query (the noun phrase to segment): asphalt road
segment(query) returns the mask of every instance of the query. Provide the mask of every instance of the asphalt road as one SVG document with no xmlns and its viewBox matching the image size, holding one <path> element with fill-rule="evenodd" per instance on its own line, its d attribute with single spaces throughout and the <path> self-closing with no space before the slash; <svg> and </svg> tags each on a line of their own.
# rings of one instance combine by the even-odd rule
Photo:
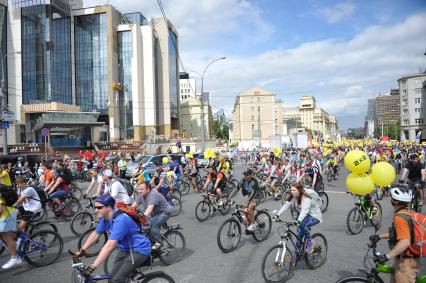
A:
<svg viewBox="0 0 426 283">
<path fill-rule="evenodd" d="M 186 250 L 184 258 L 179 262 L 169 266 L 164 266 L 157 260 L 152 270 L 162 270 L 173 277 L 178 282 L 263 282 L 261 271 L 261 261 L 264 254 L 270 247 L 278 243 L 279 238 L 276 232 L 278 224 L 273 224 L 272 232 L 269 238 L 263 242 L 258 243 L 250 236 L 243 235 L 238 248 L 230 254 L 224 254 L 219 250 L 216 240 L 217 231 L 220 224 L 230 216 L 217 215 L 200 224 L 195 216 L 195 204 L 202 199 L 199 194 L 190 194 L 183 197 L 183 210 L 179 216 L 171 219 L 168 223 L 179 223 L 184 227 L 182 231 L 186 239 Z M 328 243 L 328 249 L 327 262 L 320 268 L 316 270 L 311 270 L 301 261 L 296 268 L 294 276 L 289 282 L 325 282 L 334 282 L 339 278 L 353 274 L 359 274 L 367 248 L 368 236 L 374 233 L 374 228 L 369 225 L 358 235 L 353 236 L 347 232 L 346 223 L 346 215 L 353 206 L 353 198 L 344 193 L 346 191 L 344 181 L 346 172 L 337 181 L 325 184 L 330 198 L 328 210 L 323 216 L 323 223 L 314 227 L 312 232 L 321 232 L 326 236 Z M 60 258 L 52 265 L 40 268 L 34 268 L 26 263 L 9 271 L 0 271 L 0 282 L 18 282 L 22 283 L 31 282 L 70 282 L 72 269 L 69 255 L 65 252 L 69 250 L 76 250 L 78 239 L 71 233 L 68 222 L 57 221 L 50 218 L 59 228 L 64 240 L 64 250 Z M 392 211 L 389 199 L 385 197 L 381 202 L 383 210 L 382 230 L 386 230 L 391 221 Z M 266 208 L 272 211 L 280 208 L 280 203 L 271 199 L 260 205 L 261 208 Z M 4 263 L 8 258 L 4 253 L 0 258 L 0 264 Z M 387 251 L 387 243 L 383 242 L 380 247 L 383 252 Z M 236 175 L 240 176 L 243 168 L 239 165 L 236 170 Z M 237 196 L 236 200 L 242 200 L 242 196 Z M 289 212 L 284 216 L 290 220 Z"/>
</svg>

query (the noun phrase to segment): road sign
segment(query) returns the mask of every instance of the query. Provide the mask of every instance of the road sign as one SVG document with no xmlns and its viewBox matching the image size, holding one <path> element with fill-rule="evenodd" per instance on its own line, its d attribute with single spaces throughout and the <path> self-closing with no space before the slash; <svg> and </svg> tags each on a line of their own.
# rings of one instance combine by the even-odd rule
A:
<svg viewBox="0 0 426 283">
<path fill-rule="evenodd" d="M 2 121 L 2 128 L 4 129 L 8 129 L 9 127 L 9 121 Z"/>
<path fill-rule="evenodd" d="M 41 133 L 43 137 L 47 138 L 49 134 L 49 129 L 47 128 L 43 128 L 41 132 Z"/>
<path fill-rule="evenodd" d="M 15 113 L 12 111 L 2 111 L 2 117 L 1 117 L 3 121 L 14 122 L 15 120 Z"/>
</svg>

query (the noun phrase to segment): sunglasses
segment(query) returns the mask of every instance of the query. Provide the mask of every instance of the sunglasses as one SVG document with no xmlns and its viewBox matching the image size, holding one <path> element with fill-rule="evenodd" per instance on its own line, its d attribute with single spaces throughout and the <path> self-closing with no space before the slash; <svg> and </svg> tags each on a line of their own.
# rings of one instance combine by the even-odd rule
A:
<svg viewBox="0 0 426 283">
<path fill-rule="evenodd" d="M 106 206 L 95 206 L 96 211 L 97 210 L 100 210 Z"/>
</svg>

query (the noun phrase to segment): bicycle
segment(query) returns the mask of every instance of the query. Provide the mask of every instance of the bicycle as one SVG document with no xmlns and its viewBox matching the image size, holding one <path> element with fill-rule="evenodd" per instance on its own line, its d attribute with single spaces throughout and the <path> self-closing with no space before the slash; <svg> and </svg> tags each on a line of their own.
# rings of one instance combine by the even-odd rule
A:
<svg viewBox="0 0 426 283">
<path fill-rule="evenodd" d="M 219 247 L 222 252 L 227 253 L 231 252 L 236 249 L 240 241 L 241 237 L 241 225 L 243 225 L 246 229 L 246 235 L 251 235 L 257 242 L 261 242 L 267 239 L 271 232 L 272 220 L 269 214 L 267 209 L 258 210 L 255 216 L 255 223 L 259 229 L 251 232 L 247 230 L 249 224 L 244 218 L 246 218 L 244 210 L 245 206 L 241 205 L 237 205 L 234 201 L 231 205 L 235 206 L 235 210 L 230 218 L 224 221 L 221 225 L 218 230 L 217 237 L 217 242 Z M 222 232 L 225 232 L 225 239 L 221 239 Z M 231 245 L 229 247 L 225 244 L 229 243 Z"/>
<path fill-rule="evenodd" d="M 354 193 L 347 192 L 347 194 L 354 196 L 355 200 L 355 207 L 349 211 L 346 222 L 347 227 L 349 232 L 354 235 L 361 233 L 365 225 L 365 221 L 370 221 L 372 225 L 376 227 L 380 225 L 382 217 L 382 210 L 381 205 L 377 202 L 375 202 L 376 211 L 373 213 L 373 208 L 368 205 L 365 200 L 365 196 L 360 196 L 352 194 Z"/>
<path fill-rule="evenodd" d="M 64 198 L 60 198 L 61 203 L 65 204 L 64 205 L 63 209 L 58 209 L 58 207 L 56 203 L 49 197 L 47 204 L 54 214 L 56 218 L 63 217 L 63 218 L 67 218 L 71 217 L 80 211 L 82 208 L 80 203 L 79 200 L 72 196 L 68 196 Z"/>
<path fill-rule="evenodd" d="M 394 268 L 386 264 L 379 263 L 377 259 L 382 255 L 381 253 L 376 251 L 377 244 L 372 241 L 367 245 L 368 249 L 363 262 L 364 269 L 358 270 L 365 274 L 364 276 L 351 276 L 340 279 L 336 283 L 364 282 L 367 283 L 382 283 L 386 282 L 378 275 L 381 273 L 390 274 L 394 274 Z M 426 283 L 426 275 L 421 275 L 416 277 L 416 283 Z"/>
<path fill-rule="evenodd" d="M 323 192 L 317 192 L 318 196 L 321 198 L 321 202 L 320 207 L 321 213 L 325 213 L 328 208 L 329 202 L 329 198 L 327 193 Z M 296 204 L 292 204 L 290 208 L 290 211 L 293 219 L 296 220 L 299 216 L 300 212 Z M 286 200 L 282 199 L 282 204 L 284 204 Z"/>
<path fill-rule="evenodd" d="M 418 213 L 421 213 L 422 209 L 422 205 L 419 205 L 420 200 L 420 196 L 418 190 L 422 190 L 423 186 L 423 184 L 419 181 L 408 181 L 407 183 L 409 187 L 412 191 L 412 202 L 411 200 L 410 206 L 411 210 L 412 210 Z"/>
<path fill-rule="evenodd" d="M 90 209 L 95 210 L 94 202 L 96 198 L 97 197 L 91 197 L 93 198 L 88 198 L 88 203 L 85 210 L 81 211 L 74 215 L 70 223 L 70 229 L 73 234 L 77 236 L 79 236 L 84 232 L 93 227 L 94 227 L 95 223 L 98 223 L 97 219 L 95 222 L 95 216 L 93 216 L 93 214 L 88 211 Z"/>
<path fill-rule="evenodd" d="M 263 277 L 266 282 L 286 282 L 293 274 L 293 272 L 298 262 L 304 259 L 307 265 L 311 269 L 316 269 L 322 266 L 326 262 L 328 249 L 326 237 L 320 233 L 316 233 L 312 235 L 312 248 L 309 253 L 305 251 L 306 245 L 306 239 L 301 239 L 289 228 L 295 225 L 291 222 L 285 222 L 279 219 L 279 222 L 284 223 L 276 230 L 281 239 L 278 244 L 271 247 L 265 254 L 262 259 L 261 268 L 261 272 Z M 302 243 L 301 250 L 297 251 L 294 238 Z M 292 247 L 291 249 L 289 243 L 291 243 Z"/>
<path fill-rule="evenodd" d="M 70 251 L 67 251 L 73 256 L 72 265 L 73 270 L 72 275 L 72 282 L 77 283 L 87 283 L 99 281 L 108 280 L 112 278 L 112 276 L 108 274 L 88 276 L 84 274 L 85 265 L 79 260 L 75 258 L 75 254 Z M 130 282 L 142 282 L 140 283 L 150 282 L 159 279 L 166 282 L 173 283 L 175 282 L 172 277 L 161 271 L 152 272 L 145 274 L 138 269 L 130 274 L 128 278 Z M 140 266 L 151 266 L 151 258 L 148 258 L 147 262 L 144 263 Z"/>
<path fill-rule="evenodd" d="M 51 230 L 40 230 L 35 232 L 31 235 L 26 231 L 20 233 L 18 237 L 19 244 L 17 248 L 17 252 L 18 256 L 22 258 L 29 264 L 35 267 L 41 267 L 46 266 L 56 261 L 60 256 L 62 252 L 63 246 L 63 239 L 58 233 Z M 0 255 L 8 246 L 0 239 Z M 53 248 L 57 245 L 58 250 L 54 253 Z"/>
<path fill-rule="evenodd" d="M 203 196 L 203 200 L 202 200 L 198 203 L 197 204 L 195 208 L 195 215 L 198 221 L 202 222 L 208 219 L 211 213 L 212 205 L 216 210 L 216 203 L 221 203 L 223 204 L 217 206 L 217 211 L 219 211 L 222 215 L 226 215 L 229 212 L 230 208 L 230 199 L 225 193 L 217 202 L 213 203 L 211 200 L 211 197 L 216 198 L 216 195 L 214 194 L 209 193 L 208 190 L 201 196 Z"/>
</svg>

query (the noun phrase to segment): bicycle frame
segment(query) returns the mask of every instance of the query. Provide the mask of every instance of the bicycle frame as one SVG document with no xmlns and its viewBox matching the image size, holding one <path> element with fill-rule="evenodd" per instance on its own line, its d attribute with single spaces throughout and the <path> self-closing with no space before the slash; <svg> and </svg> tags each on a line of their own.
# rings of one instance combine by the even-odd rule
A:
<svg viewBox="0 0 426 283">
<path fill-rule="evenodd" d="M 47 250 L 47 247 L 36 242 L 32 240 L 29 236 L 27 232 L 22 232 L 19 237 L 21 240 L 17 249 L 17 254 L 22 258 L 30 256 L 37 253 L 42 252 Z M 23 253 L 22 250 L 24 245 L 27 241 L 34 245 L 38 248 L 36 251 L 34 251 L 27 253 Z M 0 240 L 0 245 L 6 248 L 7 250 L 7 246 L 6 243 L 2 240 Z"/>
</svg>

